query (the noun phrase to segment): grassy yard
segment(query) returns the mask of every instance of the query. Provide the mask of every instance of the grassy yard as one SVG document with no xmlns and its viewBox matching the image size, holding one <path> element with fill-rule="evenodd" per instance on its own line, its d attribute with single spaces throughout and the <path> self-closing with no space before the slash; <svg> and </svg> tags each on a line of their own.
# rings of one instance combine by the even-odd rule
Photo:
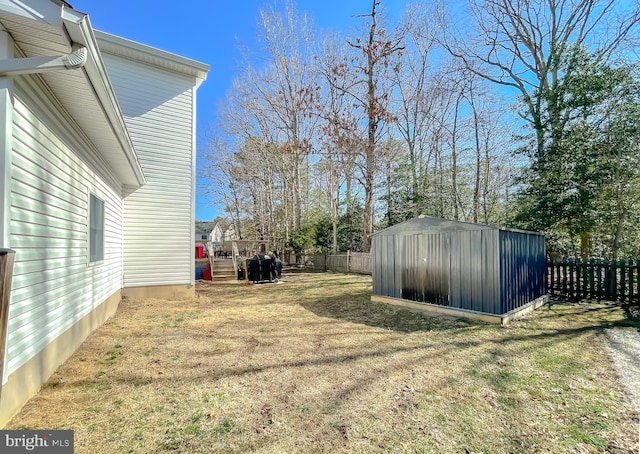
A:
<svg viewBox="0 0 640 454">
<path fill-rule="evenodd" d="M 10 429 L 75 429 L 76 453 L 353 452 L 521 453 L 542 452 L 638 452 L 638 415 L 631 407 L 607 354 L 601 328 L 617 325 L 638 329 L 619 308 L 605 305 L 553 304 L 506 328 L 458 319 L 434 318 L 370 302 L 371 278 L 336 274 L 291 274 L 279 285 L 199 284 L 197 299 L 178 301 L 124 301 L 115 317 L 90 338 L 8 425 Z"/>
</svg>

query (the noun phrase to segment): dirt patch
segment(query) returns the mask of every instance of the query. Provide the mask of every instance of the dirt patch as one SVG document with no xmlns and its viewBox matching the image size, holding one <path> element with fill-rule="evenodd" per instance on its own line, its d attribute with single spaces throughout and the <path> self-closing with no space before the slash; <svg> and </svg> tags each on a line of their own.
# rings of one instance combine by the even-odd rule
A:
<svg viewBox="0 0 640 454">
<path fill-rule="evenodd" d="M 595 304 L 551 304 L 506 328 L 458 319 L 430 317 L 371 302 L 371 278 L 364 276 L 301 273 L 285 276 L 283 284 L 199 283 L 197 299 L 175 301 L 153 300 L 123 302 L 116 316 L 84 343 L 6 428 L 74 429 L 77 453 L 175 452 L 194 453 L 229 452 L 625 452 L 637 452 L 637 416 L 606 350 L 603 329 L 628 323 L 621 308 Z"/>
</svg>

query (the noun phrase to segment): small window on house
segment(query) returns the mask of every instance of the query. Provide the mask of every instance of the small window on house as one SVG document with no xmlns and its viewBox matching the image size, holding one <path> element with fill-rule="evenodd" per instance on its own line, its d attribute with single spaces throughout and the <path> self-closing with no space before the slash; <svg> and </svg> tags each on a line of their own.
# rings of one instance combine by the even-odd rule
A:
<svg viewBox="0 0 640 454">
<path fill-rule="evenodd" d="M 206 234 L 202 234 L 201 237 L 202 240 L 206 240 L 207 239 L 207 235 Z"/>
<path fill-rule="evenodd" d="M 89 263 L 93 262 L 102 261 L 104 258 L 104 220 L 105 216 L 104 211 L 104 201 L 91 193 L 90 197 L 89 214 Z"/>
</svg>

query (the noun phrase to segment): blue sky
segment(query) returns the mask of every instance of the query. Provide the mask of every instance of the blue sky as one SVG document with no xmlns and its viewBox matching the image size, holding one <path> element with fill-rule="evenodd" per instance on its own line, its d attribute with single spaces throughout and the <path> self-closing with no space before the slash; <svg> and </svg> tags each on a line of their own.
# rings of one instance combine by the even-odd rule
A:
<svg viewBox="0 0 640 454">
<path fill-rule="evenodd" d="M 68 0 L 74 9 L 88 14 L 94 29 L 117 35 L 209 64 L 211 68 L 207 79 L 198 90 L 197 112 L 198 146 L 202 145 L 201 134 L 212 124 L 216 106 L 228 90 L 237 72 L 239 56 L 238 43 L 251 45 L 256 34 L 259 9 L 272 6 L 284 7 L 285 1 L 261 0 L 214 1 L 196 0 L 171 1 L 167 0 L 154 1 L 118 0 L 105 1 L 87 0 Z M 363 21 L 352 16 L 369 12 L 371 7 L 371 0 L 300 0 L 294 3 L 300 12 L 307 12 L 313 17 L 317 28 L 324 30 L 336 30 L 348 32 L 358 27 Z M 210 220 L 221 213 L 202 197 L 196 197 L 196 220 Z M 400 10 L 406 1 L 388 0 L 381 3 L 392 18 L 392 10 Z"/>
</svg>

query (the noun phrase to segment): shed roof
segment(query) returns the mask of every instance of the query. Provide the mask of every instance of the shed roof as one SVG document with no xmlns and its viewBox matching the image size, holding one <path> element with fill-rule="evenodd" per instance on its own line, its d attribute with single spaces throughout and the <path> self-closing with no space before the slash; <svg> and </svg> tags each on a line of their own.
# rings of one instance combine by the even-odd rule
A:
<svg viewBox="0 0 640 454">
<path fill-rule="evenodd" d="M 515 229 L 511 229 L 483 224 L 451 220 L 422 215 L 420 216 L 392 226 L 374 233 L 370 236 L 386 236 L 412 234 L 431 232 L 460 231 L 497 230 L 521 233 L 528 234 L 541 235 L 540 233 Z"/>
</svg>

